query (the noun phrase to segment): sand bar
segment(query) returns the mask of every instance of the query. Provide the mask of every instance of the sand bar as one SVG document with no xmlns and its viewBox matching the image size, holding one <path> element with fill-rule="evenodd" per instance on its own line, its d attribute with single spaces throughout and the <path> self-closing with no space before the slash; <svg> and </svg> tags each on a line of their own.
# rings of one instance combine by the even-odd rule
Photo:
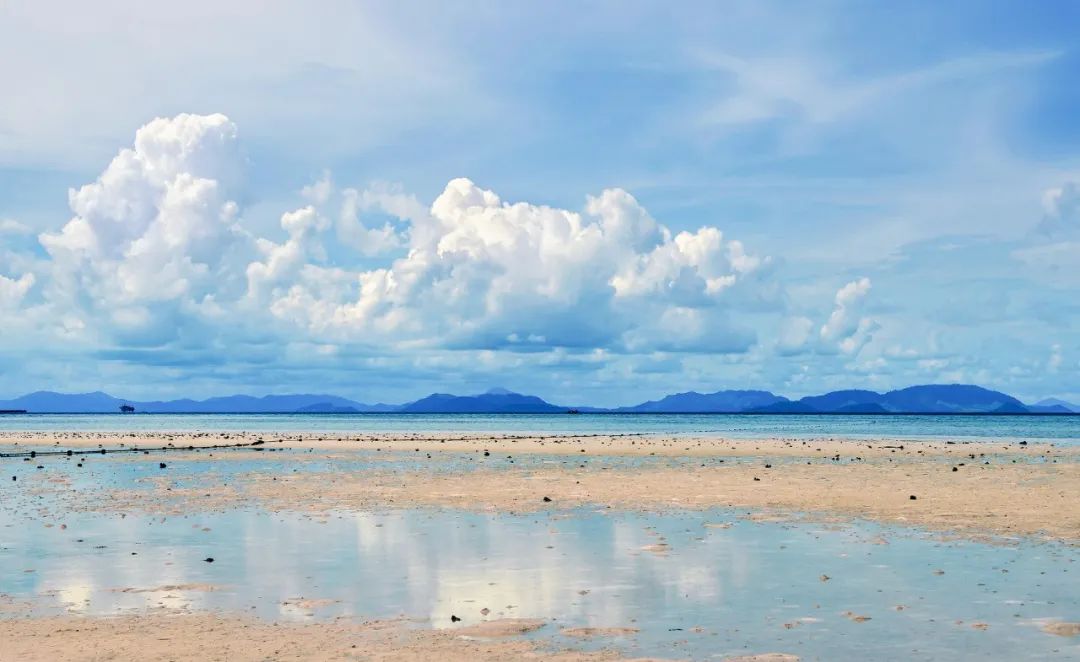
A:
<svg viewBox="0 0 1080 662">
<path fill-rule="evenodd" d="M 312 451 L 268 453 L 251 448 L 207 453 L 168 451 L 169 464 L 272 457 L 282 468 L 271 473 L 253 472 L 217 482 L 211 472 L 197 484 L 174 484 L 166 472 L 136 490 L 74 489 L 63 480 L 42 476 L 19 487 L 58 497 L 62 507 L 77 511 L 111 511 L 174 514 L 255 505 L 273 510 L 312 511 L 437 507 L 520 512 L 585 507 L 658 510 L 732 507 L 775 516 L 804 513 L 828 517 L 861 517 L 892 524 L 923 526 L 964 535 L 1032 536 L 1073 543 L 1080 542 L 1080 447 L 1012 442 L 971 443 L 828 440 L 738 440 L 713 438 L 426 435 L 365 435 L 353 438 L 251 435 L 139 435 L 132 437 L 64 433 L 7 435 L 2 442 L 10 449 L 49 446 L 57 448 L 195 446 L 206 444 L 265 442 L 261 447 Z M 290 473 L 289 463 L 353 458 L 362 450 L 366 456 L 404 458 L 405 469 Z M 506 458 L 560 455 L 527 467 L 506 464 Z M 640 457 L 634 465 L 608 463 L 615 455 Z M 446 470 L 448 460 L 460 461 L 467 458 L 468 469 Z M 146 461 L 146 455 L 133 454 L 130 461 Z M 663 458 L 682 458 L 676 467 Z"/>
</svg>

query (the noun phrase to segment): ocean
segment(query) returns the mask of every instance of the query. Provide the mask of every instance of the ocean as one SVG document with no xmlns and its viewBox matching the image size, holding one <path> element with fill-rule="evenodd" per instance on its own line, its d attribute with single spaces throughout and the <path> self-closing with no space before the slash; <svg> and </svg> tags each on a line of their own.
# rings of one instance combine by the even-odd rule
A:
<svg viewBox="0 0 1080 662">
<path fill-rule="evenodd" d="M 571 434 L 576 435 L 627 434 L 709 435 L 748 439 L 778 437 L 808 439 L 817 438 L 964 439 L 1041 440 L 1080 445 L 1080 416 L 816 415 L 576 414 L 237 414 L 0 414 L 0 431 L 83 431 L 116 432 L 162 431 L 189 432 L 258 432 L 373 433 L 386 432 Z"/>
</svg>

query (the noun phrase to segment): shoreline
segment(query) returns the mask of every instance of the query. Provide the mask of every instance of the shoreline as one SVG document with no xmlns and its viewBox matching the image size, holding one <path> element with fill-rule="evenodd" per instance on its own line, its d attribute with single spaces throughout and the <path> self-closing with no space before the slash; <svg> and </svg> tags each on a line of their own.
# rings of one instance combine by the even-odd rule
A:
<svg viewBox="0 0 1080 662">
<path fill-rule="evenodd" d="M 658 433 L 619 434 L 503 433 L 361 433 L 345 434 L 321 432 L 72 432 L 0 431 L 0 450 L 17 448 L 94 449 L 181 450 L 214 446 L 249 446 L 258 444 L 276 448 L 331 450 L 418 449 L 424 451 L 475 452 L 497 448 L 523 453 L 560 454 L 583 451 L 593 455 L 746 456 L 749 450 L 761 451 L 760 455 L 791 456 L 818 453 L 829 455 L 858 452 L 864 455 L 895 455 L 895 451 L 915 450 L 924 455 L 958 456 L 971 453 L 1030 452 L 1037 450 L 1059 457 L 1080 457 L 1080 444 L 1061 444 L 1062 440 L 994 439 L 936 439 L 916 440 L 886 436 L 862 439 L 838 437 L 803 438 L 791 437 L 730 437 L 708 434 L 677 435 Z"/>
</svg>

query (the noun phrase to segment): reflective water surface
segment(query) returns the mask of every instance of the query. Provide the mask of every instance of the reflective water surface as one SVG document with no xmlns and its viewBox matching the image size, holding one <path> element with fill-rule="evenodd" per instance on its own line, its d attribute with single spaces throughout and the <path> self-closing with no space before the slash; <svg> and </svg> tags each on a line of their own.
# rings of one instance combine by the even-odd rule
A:
<svg viewBox="0 0 1080 662">
<path fill-rule="evenodd" d="M 304 515 L 241 510 L 168 519 L 127 515 L 83 515 L 60 518 L 66 529 L 7 512 L 0 520 L 0 594 L 47 599 L 70 611 L 99 615 L 156 606 L 228 610 L 278 619 L 316 619 L 347 615 L 371 618 L 404 616 L 419 619 L 421 626 L 450 627 L 452 613 L 470 625 L 489 615 L 550 619 L 551 624 L 530 636 L 556 638 L 561 627 L 607 626 L 639 628 L 637 635 L 573 645 L 616 646 L 636 655 L 688 656 L 698 660 L 749 651 L 780 650 L 812 659 L 1042 659 L 1080 655 L 1080 642 L 1041 632 L 1042 619 L 1080 618 L 1080 571 L 1077 549 L 1047 544 L 994 545 L 944 541 L 930 535 L 863 524 L 832 526 L 809 523 L 751 522 L 725 511 L 658 515 L 589 510 L 526 515 L 498 515 L 436 510 Z"/>
</svg>

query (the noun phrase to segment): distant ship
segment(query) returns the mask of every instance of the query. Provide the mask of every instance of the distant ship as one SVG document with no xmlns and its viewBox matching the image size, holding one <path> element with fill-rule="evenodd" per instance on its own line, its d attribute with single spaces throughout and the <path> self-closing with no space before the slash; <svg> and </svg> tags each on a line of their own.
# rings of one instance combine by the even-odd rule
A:
<svg viewBox="0 0 1080 662">
<path fill-rule="evenodd" d="M 577 409 L 575 409 L 571 408 L 566 411 L 566 414 L 570 414 L 572 415 L 582 413 Z"/>
<path fill-rule="evenodd" d="M 0 409 L 0 415 L 9 414 L 24 414 L 28 413 L 27 410 L 19 409 Z"/>
<path fill-rule="evenodd" d="M 131 413 L 135 412 L 135 408 L 132 406 L 127 404 L 123 404 L 119 409 L 121 413 Z"/>
</svg>

